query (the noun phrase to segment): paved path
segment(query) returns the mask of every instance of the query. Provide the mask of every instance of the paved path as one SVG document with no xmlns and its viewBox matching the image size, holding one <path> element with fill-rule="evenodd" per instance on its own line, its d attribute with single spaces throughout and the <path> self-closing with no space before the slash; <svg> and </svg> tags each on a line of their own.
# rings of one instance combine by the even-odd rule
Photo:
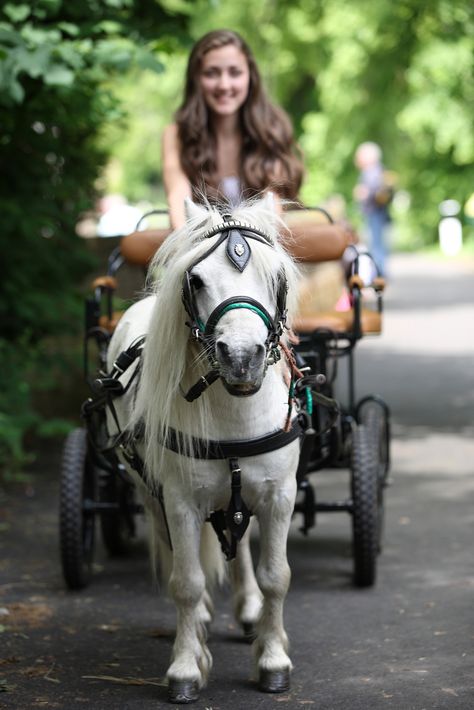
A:
<svg viewBox="0 0 474 710">
<path fill-rule="evenodd" d="M 326 710 L 392 709 L 401 710 L 465 709 L 474 707 L 474 582 L 473 559 L 474 497 L 474 263 L 444 263 L 415 256 L 395 257 L 386 302 L 385 333 L 381 338 L 364 341 L 359 348 L 358 387 L 360 396 L 374 390 L 385 397 L 393 409 L 393 485 L 388 491 L 385 547 L 380 560 L 377 586 L 372 590 L 355 590 L 351 585 L 349 518 L 344 515 L 320 516 L 317 529 L 307 538 L 301 537 L 296 520 L 288 546 L 293 578 L 285 613 L 295 667 L 291 692 L 283 696 L 263 696 L 253 688 L 250 650 L 234 625 L 225 593 L 219 596 L 210 642 L 215 667 L 208 687 L 195 707 L 204 710 L 295 708 Z M 57 451 L 42 455 L 31 486 L 20 486 L 1 495 L 0 509 L 0 692 L 0 708 L 39 708 L 143 710 L 167 707 L 162 682 L 172 645 L 174 614 L 171 603 L 153 594 L 143 537 L 129 561 L 110 560 L 99 550 L 93 584 L 81 594 L 64 592 L 57 559 Z M 321 498 L 347 486 L 348 476 L 330 473 L 321 475 L 317 487 Z"/>
</svg>

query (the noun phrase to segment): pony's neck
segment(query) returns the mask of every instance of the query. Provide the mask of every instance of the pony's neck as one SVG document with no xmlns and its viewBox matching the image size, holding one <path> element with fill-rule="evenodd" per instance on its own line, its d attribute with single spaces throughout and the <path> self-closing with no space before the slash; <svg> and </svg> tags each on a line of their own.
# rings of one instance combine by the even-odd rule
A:
<svg viewBox="0 0 474 710">
<path fill-rule="evenodd" d="M 284 382 L 281 370 L 278 366 L 269 368 L 265 376 L 260 390 L 255 394 L 249 397 L 236 397 L 229 394 L 219 380 L 202 396 L 209 396 L 211 410 L 213 414 L 210 426 L 210 437 L 226 439 L 251 438 L 257 437 L 283 427 L 286 419 L 287 409 L 288 389 Z"/>
</svg>

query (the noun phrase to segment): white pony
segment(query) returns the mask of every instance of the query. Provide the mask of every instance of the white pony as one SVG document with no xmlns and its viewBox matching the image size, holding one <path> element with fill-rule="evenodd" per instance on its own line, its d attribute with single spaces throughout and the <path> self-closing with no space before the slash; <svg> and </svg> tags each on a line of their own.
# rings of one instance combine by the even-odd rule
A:
<svg viewBox="0 0 474 710">
<path fill-rule="evenodd" d="M 287 289 L 288 324 L 294 307 L 298 269 L 277 239 L 281 225 L 270 195 L 259 201 L 240 205 L 231 215 L 233 221 L 224 223 L 222 213 L 187 202 L 187 225 L 169 236 L 156 255 L 149 270 L 155 278 L 150 295 L 133 305 L 123 316 L 109 345 L 109 365 L 140 336 L 147 335 L 140 366 L 137 359 L 121 378 L 126 385 L 137 366 L 141 372 L 128 389 L 114 404 L 120 428 L 133 438 L 121 438 L 127 466 L 144 493 L 153 528 L 154 547 L 177 609 L 177 627 L 172 660 L 167 672 L 169 701 L 182 704 L 196 700 L 213 662 L 206 644 L 205 626 L 211 619 L 212 606 L 209 594 L 213 584 L 224 579 L 226 565 L 218 539 L 207 520 L 214 511 L 228 511 L 232 482 L 238 490 L 233 494 L 230 527 L 239 528 L 247 507 L 258 521 L 260 534 L 260 557 L 254 577 L 247 531 L 237 546 L 236 558 L 229 564 L 236 618 L 246 631 L 256 630 L 255 650 L 260 690 L 279 693 L 288 690 L 291 666 L 283 622 L 283 604 L 291 578 L 286 553 L 287 537 L 295 500 L 299 442 L 289 396 L 290 368 L 285 357 L 278 359 L 287 337 L 271 331 L 281 314 L 277 314 L 278 302 Z M 201 458 L 198 449 L 206 448 L 208 441 L 257 442 L 257 448 L 230 458 Z M 195 330 L 206 330 L 212 313 L 215 322 L 210 336 L 203 340 Z M 191 402 L 183 397 L 196 385 L 201 395 Z M 108 414 L 109 434 L 117 434 L 116 421 Z M 183 307 L 182 289 L 192 302 Z M 134 462 L 143 460 L 141 477 Z M 243 269 L 237 262 L 248 257 Z M 227 525 L 226 539 L 232 543 Z"/>
</svg>

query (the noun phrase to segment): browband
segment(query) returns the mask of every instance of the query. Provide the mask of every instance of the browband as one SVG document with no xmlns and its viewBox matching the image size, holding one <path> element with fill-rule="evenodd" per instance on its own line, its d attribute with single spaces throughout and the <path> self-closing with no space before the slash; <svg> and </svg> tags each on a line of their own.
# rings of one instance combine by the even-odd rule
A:
<svg viewBox="0 0 474 710">
<path fill-rule="evenodd" d="M 206 239 L 215 236 L 216 234 L 234 229 L 240 229 L 250 233 L 244 235 L 254 239 L 256 234 L 257 235 L 262 238 L 269 245 L 274 246 L 274 239 L 267 233 L 248 223 L 242 222 L 232 219 L 228 219 L 228 220 L 209 229 L 202 235 L 202 239 Z"/>
</svg>

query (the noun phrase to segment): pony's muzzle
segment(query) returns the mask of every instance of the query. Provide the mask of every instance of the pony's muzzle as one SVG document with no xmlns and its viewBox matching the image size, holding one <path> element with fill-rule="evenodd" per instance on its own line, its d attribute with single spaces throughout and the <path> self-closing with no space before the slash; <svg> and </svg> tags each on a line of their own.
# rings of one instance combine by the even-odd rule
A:
<svg viewBox="0 0 474 710">
<path fill-rule="evenodd" d="M 224 381 L 233 388 L 237 388 L 239 394 L 253 394 L 260 386 L 264 376 L 265 348 L 262 344 L 240 344 L 237 346 L 231 346 L 223 339 L 221 338 L 216 341 L 216 358 L 220 366 L 220 374 Z"/>
</svg>

